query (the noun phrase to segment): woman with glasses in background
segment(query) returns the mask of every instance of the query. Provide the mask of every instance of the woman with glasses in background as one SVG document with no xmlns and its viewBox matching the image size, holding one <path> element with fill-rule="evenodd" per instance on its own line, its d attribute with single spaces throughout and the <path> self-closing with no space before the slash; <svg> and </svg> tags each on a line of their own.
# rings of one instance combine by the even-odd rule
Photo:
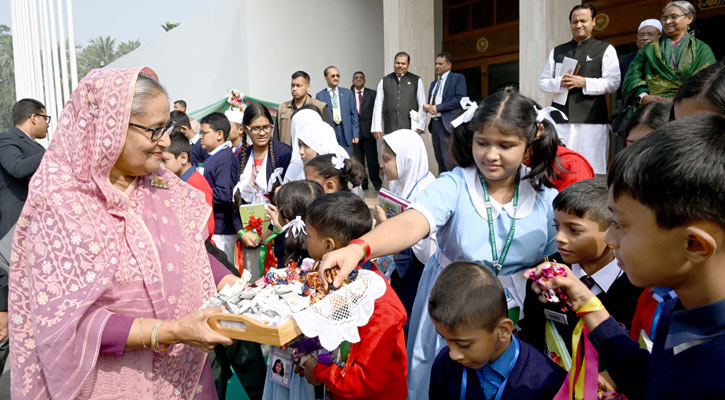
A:
<svg viewBox="0 0 725 400">
<path fill-rule="evenodd" d="M 268 109 L 263 105 L 256 103 L 251 103 L 244 109 L 242 143 L 246 143 L 247 137 L 251 138 L 252 144 L 237 154 L 232 171 L 236 184 L 233 191 L 233 196 L 237 206 L 244 204 L 264 204 L 269 203 L 271 199 L 273 186 L 277 182 L 281 183 L 291 159 L 292 150 L 290 146 L 282 142 L 272 139 L 273 121 Z M 244 249 L 244 268 L 249 269 L 255 279 L 260 276 L 258 264 L 259 254 L 259 246 L 262 239 L 244 228 L 248 221 L 242 221 L 236 208 L 234 221 L 239 240 Z"/>
<path fill-rule="evenodd" d="M 661 21 L 663 28 L 663 35 L 640 50 L 632 62 L 626 75 L 623 80 L 622 89 L 625 99 L 625 103 L 634 102 L 645 104 L 654 101 L 671 100 L 676 94 L 679 88 L 685 80 L 703 68 L 716 62 L 710 46 L 695 38 L 690 28 L 695 18 L 695 7 L 687 1 L 671 1 L 663 10 Z"/>
</svg>

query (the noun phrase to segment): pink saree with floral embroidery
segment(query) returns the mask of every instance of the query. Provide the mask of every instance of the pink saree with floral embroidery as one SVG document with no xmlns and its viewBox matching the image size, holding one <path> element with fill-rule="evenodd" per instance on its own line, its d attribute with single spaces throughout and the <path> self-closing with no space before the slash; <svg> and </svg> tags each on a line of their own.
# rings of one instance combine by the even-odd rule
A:
<svg viewBox="0 0 725 400">
<path fill-rule="evenodd" d="M 215 388 L 205 352 L 185 345 L 177 345 L 160 355 L 149 350 L 126 350 L 122 356 L 107 355 L 99 352 L 104 328 L 112 313 L 174 321 L 196 309 L 216 291 L 204 243 L 206 222 L 211 211 L 202 194 L 162 167 L 152 174 L 138 177 L 124 193 L 110 185 L 109 174 L 124 147 L 135 83 L 139 73 L 156 78 L 152 70 L 136 68 L 115 70 L 93 70 L 82 80 L 62 112 L 54 138 L 30 184 L 29 196 L 18 223 L 14 239 L 10 273 L 11 390 L 13 399 L 169 399 L 214 398 Z M 166 187 L 151 186 L 153 178 L 164 180 Z"/>
</svg>

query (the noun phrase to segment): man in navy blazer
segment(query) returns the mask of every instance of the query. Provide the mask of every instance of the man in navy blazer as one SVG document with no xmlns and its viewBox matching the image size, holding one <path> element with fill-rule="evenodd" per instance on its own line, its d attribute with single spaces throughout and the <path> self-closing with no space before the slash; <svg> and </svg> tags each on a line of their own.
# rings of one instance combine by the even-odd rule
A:
<svg viewBox="0 0 725 400">
<path fill-rule="evenodd" d="M 467 95 L 465 77 L 461 74 L 450 71 L 452 66 L 453 59 L 451 53 L 443 52 L 437 55 L 435 63 L 436 80 L 432 81 L 428 94 L 428 103 L 423 106 L 423 110 L 430 116 L 430 122 L 429 129 L 432 135 L 435 158 L 439 169 L 439 174 L 453 169 L 455 165 L 451 159 L 448 152 L 452 130 L 451 122 L 462 110 L 460 100 Z"/>
<path fill-rule="evenodd" d="M 333 66 L 328 66 L 324 71 L 324 77 L 327 83 L 328 87 L 318 92 L 315 97 L 318 100 L 326 103 L 331 114 L 333 125 L 339 145 L 346 149 L 349 155 L 353 143 L 358 143 L 359 139 L 359 126 L 358 115 L 354 97 L 352 91 L 346 88 L 339 87 L 340 74 L 337 68 Z"/>
<path fill-rule="evenodd" d="M 28 194 L 29 182 L 39 165 L 46 149 L 34 140 L 46 137 L 50 116 L 46 115 L 45 105 L 34 99 L 22 99 L 15 103 L 12 109 L 12 115 L 14 127 L 0 135 L 0 376 L 8 354 L 8 276 L 11 245 L 16 223 L 19 218 Z"/>
</svg>

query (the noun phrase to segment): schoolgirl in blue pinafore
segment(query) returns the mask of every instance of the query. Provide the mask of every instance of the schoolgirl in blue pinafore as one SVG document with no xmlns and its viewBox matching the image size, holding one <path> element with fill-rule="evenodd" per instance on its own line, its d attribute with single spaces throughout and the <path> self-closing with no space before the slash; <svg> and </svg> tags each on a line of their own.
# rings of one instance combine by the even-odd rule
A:
<svg viewBox="0 0 725 400">
<path fill-rule="evenodd" d="M 427 219 L 429 226 L 429 235 L 437 234 L 438 250 L 426 263 L 420 281 L 410 320 L 407 348 L 408 364 L 408 399 L 427 399 L 431 368 L 437 355 L 446 345 L 445 341 L 436 331 L 427 311 L 428 299 L 433 286 L 442 269 L 453 261 L 461 260 L 478 262 L 492 269 L 498 276 L 506 290 L 509 310 L 523 309 L 526 282 L 522 275 L 524 270 L 556 251 L 552 201 L 557 194 L 556 190 L 540 184 L 537 191 L 529 179 L 523 178 L 531 171 L 523 164 L 519 168 L 513 199 L 506 204 L 500 204 L 488 194 L 487 186 L 475 164 L 464 168 L 458 166 L 452 171 L 444 174 L 415 197 L 415 202 L 408 207 L 418 211 Z M 517 94 L 495 94 L 486 101 L 507 101 L 493 97 L 511 96 L 516 97 L 516 104 L 530 104 L 526 119 L 531 119 L 531 129 L 542 124 L 543 114 L 534 107 L 534 102 Z M 549 154 L 548 145 L 553 143 L 551 136 L 540 141 L 537 135 L 531 150 Z M 547 122 L 545 135 L 555 135 L 554 127 Z M 537 156 L 539 162 L 553 162 L 553 158 L 545 160 Z M 547 148 L 540 147 L 544 142 Z M 491 253 L 494 247 L 496 256 Z"/>
</svg>

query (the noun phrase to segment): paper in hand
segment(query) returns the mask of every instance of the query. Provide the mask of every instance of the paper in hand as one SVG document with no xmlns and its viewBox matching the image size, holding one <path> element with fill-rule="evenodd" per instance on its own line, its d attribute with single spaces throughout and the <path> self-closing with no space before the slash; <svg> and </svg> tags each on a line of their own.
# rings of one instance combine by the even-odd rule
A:
<svg viewBox="0 0 725 400">
<path fill-rule="evenodd" d="M 564 57 L 562 63 L 556 63 L 555 70 L 555 77 L 558 78 L 562 77 L 565 73 L 571 73 L 573 74 L 579 61 L 568 57 Z M 562 105 L 566 103 L 568 95 L 568 89 L 562 88 L 562 91 L 554 95 L 552 99 L 553 102 Z"/>
</svg>

